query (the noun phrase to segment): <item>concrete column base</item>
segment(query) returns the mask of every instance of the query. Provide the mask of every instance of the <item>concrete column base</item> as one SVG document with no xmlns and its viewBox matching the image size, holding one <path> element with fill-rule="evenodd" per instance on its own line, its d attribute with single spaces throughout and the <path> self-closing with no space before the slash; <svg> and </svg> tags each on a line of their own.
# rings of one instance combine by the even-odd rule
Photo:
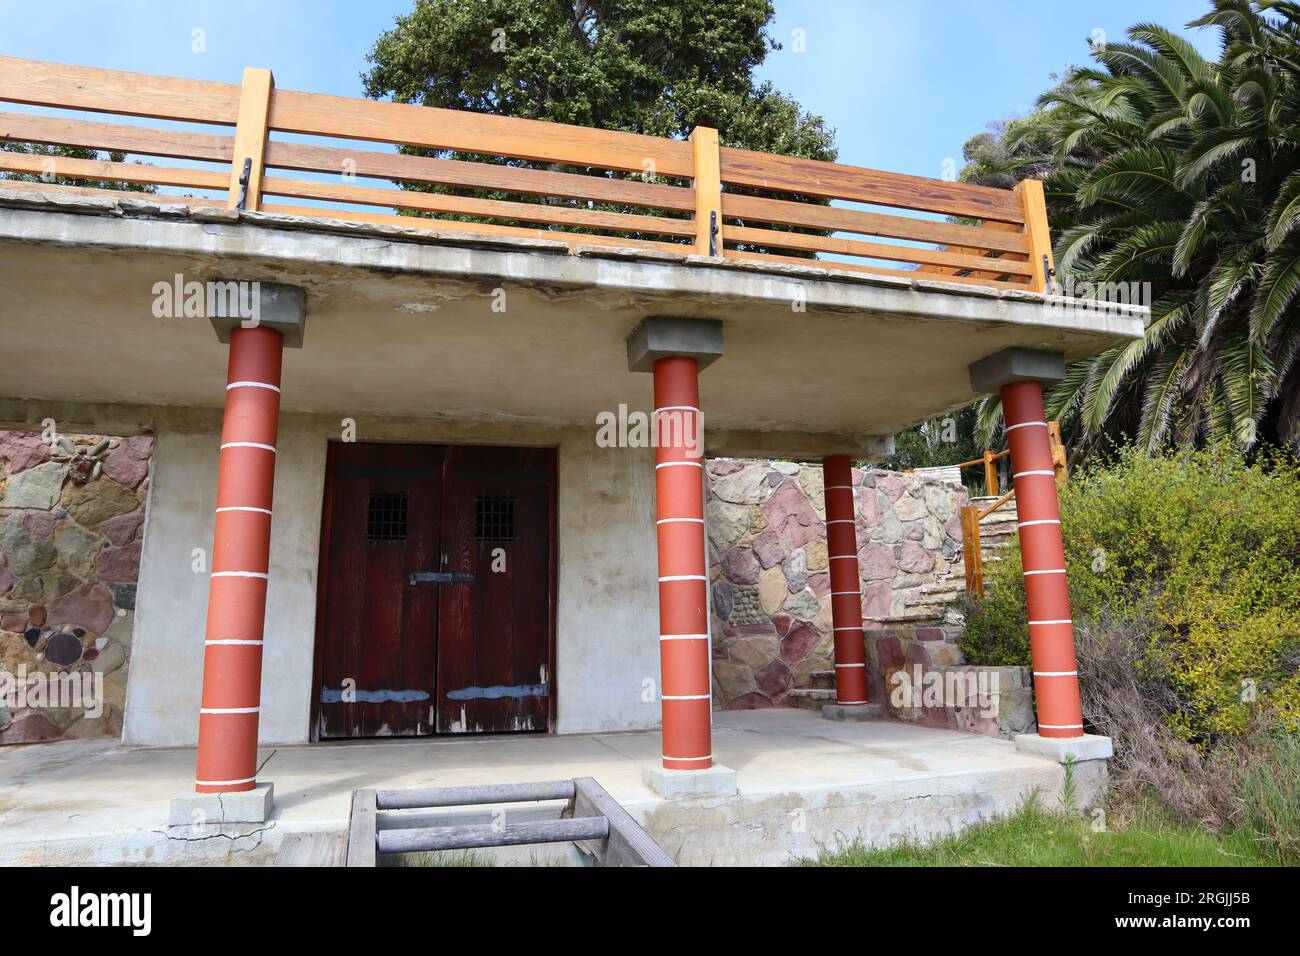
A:
<svg viewBox="0 0 1300 956">
<path fill-rule="evenodd" d="M 698 797 L 734 795 L 737 791 L 736 773 L 733 769 L 716 764 L 705 770 L 670 770 L 657 765 L 643 765 L 641 774 L 643 784 L 665 799 L 670 800 Z"/>
<path fill-rule="evenodd" d="M 1085 735 L 1074 738 L 1048 738 L 1035 733 L 1015 735 L 1014 741 L 1017 751 L 1047 757 L 1069 767 L 1073 792 L 1073 805 L 1064 809 L 1087 809 L 1102 802 L 1108 789 L 1108 763 L 1113 754 L 1112 738 L 1098 735 Z"/>
<path fill-rule="evenodd" d="M 247 791 L 219 793 L 185 792 L 171 799 L 168 820 L 168 826 L 208 826 L 235 823 L 259 823 L 267 821 L 270 817 L 274 806 L 272 782 L 264 782 Z"/>
<path fill-rule="evenodd" d="M 863 721 L 883 718 L 885 714 L 885 707 L 881 704 L 849 704 L 829 703 L 822 706 L 822 717 L 829 720 L 844 721 Z"/>
</svg>

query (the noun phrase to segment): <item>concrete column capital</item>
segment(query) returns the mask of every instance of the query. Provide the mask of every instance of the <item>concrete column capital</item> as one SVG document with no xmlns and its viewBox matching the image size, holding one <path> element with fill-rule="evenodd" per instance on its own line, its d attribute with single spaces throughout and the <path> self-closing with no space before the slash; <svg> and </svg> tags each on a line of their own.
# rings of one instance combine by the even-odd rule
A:
<svg viewBox="0 0 1300 956">
<path fill-rule="evenodd" d="M 669 357 L 686 357 L 694 359 L 701 371 L 723 355 L 723 325 L 721 320 L 670 316 L 653 316 L 642 320 L 627 339 L 628 371 L 652 372 L 656 360 Z"/>
<path fill-rule="evenodd" d="M 969 373 L 972 390 L 981 393 L 997 392 L 1003 385 L 1015 382 L 1032 381 L 1042 384 L 1052 384 L 1065 378 L 1066 368 L 1063 353 L 1019 347 L 1011 347 L 996 352 L 970 365 Z"/>
<path fill-rule="evenodd" d="M 301 287 L 277 283 L 230 279 L 205 280 L 206 311 L 220 342 L 229 344 L 232 330 L 250 327 L 265 327 L 280 332 L 284 338 L 284 348 L 302 348 L 305 327 L 306 295 Z"/>
</svg>

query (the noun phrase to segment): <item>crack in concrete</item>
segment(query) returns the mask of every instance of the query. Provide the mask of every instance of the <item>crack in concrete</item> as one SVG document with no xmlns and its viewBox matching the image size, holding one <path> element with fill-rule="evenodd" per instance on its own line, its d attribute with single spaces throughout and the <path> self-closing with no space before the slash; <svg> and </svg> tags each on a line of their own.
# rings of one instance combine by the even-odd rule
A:
<svg viewBox="0 0 1300 956">
<path fill-rule="evenodd" d="M 242 834 L 219 833 L 192 837 L 172 833 L 172 828 L 165 828 L 152 831 L 162 834 L 170 841 L 193 843 L 204 842 L 221 839 L 228 840 L 233 843 L 246 838 L 257 837 L 256 841 L 252 847 L 242 848 L 234 848 L 239 852 L 246 852 L 256 849 L 262 842 L 261 835 L 274 829 L 277 824 L 272 823 L 265 827 Z"/>
</svg>

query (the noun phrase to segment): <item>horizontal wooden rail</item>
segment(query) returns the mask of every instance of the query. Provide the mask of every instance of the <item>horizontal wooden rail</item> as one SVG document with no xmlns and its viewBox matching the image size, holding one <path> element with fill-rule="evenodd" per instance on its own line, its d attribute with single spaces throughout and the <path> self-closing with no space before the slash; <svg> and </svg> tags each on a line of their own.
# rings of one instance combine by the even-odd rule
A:
<svg viewBox="0 0 1300 956">
<path fill-rule="evenodd" d="M 956 216 L 1021 224 L 1026 220 L 1022 201 L 1012 191 L 868 169 L 802 158 L 725 148 L 721 152 L 721 178 L 724 183 L 760 189 L 939 213 Z"/>
<path fill-rule="evenodd" d="M 138 184 L 163 185 L 222 190 L 226 189 L 228 177 L 224 172 L 180 167 L 163 167 L 145 164 L 113 162 L 0 151 L 0 171 L 81 179 L 90 179 Z"/>
<path fill-rule="evenodd" d="M 376 791 L 376 805 L 378 810 L 389 810 L 481 805 L 505 802 L 568 800 L 574 798 L 575 788 L 573 778 L 543 782 L 452 787 L 396 789 L 380 789 Z"/>
<path fill-rule="evenodd" d="M 978 515 L 980 521 L 997 510 L 1005 504 L 1014 499 L 1015 495 L 1014 488 L 999 496 L 995 502 L 986 508 L 979 510 Z"/>
<path fill-rule="evenodd" d="M 380 830 L 375 834 L 378 853 L 426 852 L 584 840 L 606 840 L 609 835 L 609 821 L 604 817 L 576 818 L 533 821 L 514 824 L 459 825 Z"/>
<path fill-rule="evenodd" d="M 688 141 L 456 110 L 279 89 L 267 69 L 246 69 L 241 84 L 179 79 L 0 56 L 0 102 L 226 127 L 220 134 L 95 121 L 61 115 L 0 112 L 0 139 L 43 146 L 214 164 L 212 169 L 55 156 L 52 175 L 58 179 L 140 184 L 217 192 L 231 209 L 501 237 L 547 237 L 570 243 L 684 253 L 897 277 L 934 278 L 997 289 L 1046 289 L 1053 275 L 1042 184 L 1028 180 L 1012 191 L 720 146 L 716 129 L 696 128 Z M 51 176 L 50 156 L 1 153 L 0 172 Z M 40 190 L 87 196 L 86 186 L 46 181 Z M 212 198 L 156 194 L 157 201 L 210 206 Z M 337 145 L 291 141 L 292 134 L 346 140 Z M 844 207 L 839 202 L 902 210 L 905 214 Z M 398 150 L 356 148 L 358 140 Z"/>
<path fill-rule="evenodd" d="M 69 118 L 0 112 L 0 138 L 48 145 L 92 149 L 141 155 L 197 160 L 209 160 L 229 164 L 232 160 L 234 139 L 230 136 L 162 130 Z"/>
<path fill-rule="evenodd" d="M 489 164 L 273 141 L 267 144 L 266 164 L 270 167 L 300 171 L 342 174 L 442 185 L 495 190 L 531 195 L 588 200 L 651 208 L 689 212 L 694 208 L 692 192 L 686 188 L 631 180 L 527 169 Z"/>
</svg>

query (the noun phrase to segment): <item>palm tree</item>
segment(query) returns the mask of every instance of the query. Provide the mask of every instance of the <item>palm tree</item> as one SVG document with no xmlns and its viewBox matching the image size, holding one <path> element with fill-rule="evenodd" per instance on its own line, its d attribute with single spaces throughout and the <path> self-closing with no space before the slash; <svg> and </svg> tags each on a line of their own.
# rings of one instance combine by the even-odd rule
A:
<svg viewBox="0 0 1300 956">
<path fill-rule="evenodd" d="M 1007 130 L 1007 166 L 1050 168 L 1045 178 L 1058 273 L 1067 292 L 1085 281 L 1103 294 L 1122 287 L 1149 290 L 1152 317 L 1145 337 L 1075 365 L 1048 398 L 1048 413 L 1061 420 L 1075 446 L 1086 452 L 1105 439 L 1134 439 L 1146 450 L 1228 436 L 1247 449 L 1264 439 L 1300 443 L 1300 119 L 1300 3 L 1214 0 L 1211 11 L 1189 25 L 1220 29 L 1223 45 L 1216 61 L 1205 60 L 1183 37 L 1155 24 L 1139 23 L 1128 31 L 1129 42 L 1093 46 L 1093 65 L 1071 69 L 1062 83 L 1041 98 L 1035 120 Z M 980 423 L 991 433 L 1001 410 L 987 402 Z M 1043 129 L 1049 130 L 1050 155 L 1043 155 Z"/>
</svg>

